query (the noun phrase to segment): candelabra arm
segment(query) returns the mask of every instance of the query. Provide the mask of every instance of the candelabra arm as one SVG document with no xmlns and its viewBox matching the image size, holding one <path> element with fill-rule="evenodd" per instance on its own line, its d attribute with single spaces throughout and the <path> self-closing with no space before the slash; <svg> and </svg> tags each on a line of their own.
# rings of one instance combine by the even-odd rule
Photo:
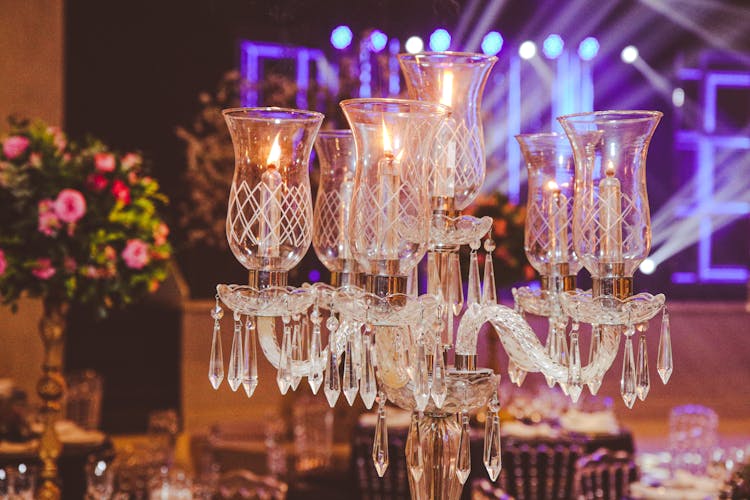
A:
<svg viewBox="0 0 750 500">
<path fill-rule="evenodd" d="M 264 316 L 257 316 L 257 326 L 258 340 L 262 351 L 265 357 L 274 368 L 278 369 L 280 363 L 281 351 L 275 331 L 276 325 L 276 317 Z M 291 360 L 292 377 L 305 377 L 309 375 L 311 371 L 310 361 L 306 359 L 304 360 Z M 321 359 L 326 359 L 328 351 L 330 346 L 326 346 L 321 352 Z M 343 348 L 336 350 L 339 355 L 343 352 Z"/>
<path fill-rule="evenodd" d="M 455 352 L 457 356 L 476 356 L 478 335 L 482 326 L 488 321 L 494 327 L 505 350 L 518 367 L 529 372 L 541 372 L 547 376 L 560 380 L 566 380 L 569 368 L 551 359 L 535 333 L 521 314 L 508 307 L 498 304 L 472 304 L 465 312 L 458 329 Z M 594 360 L 581 369 L 581 378 L 584 383 L 599 377 L 611 366 L 617 353 L 619 343 L 620 331 L 619 327 L 603 326 L 600 353 Z"/>
</svg>

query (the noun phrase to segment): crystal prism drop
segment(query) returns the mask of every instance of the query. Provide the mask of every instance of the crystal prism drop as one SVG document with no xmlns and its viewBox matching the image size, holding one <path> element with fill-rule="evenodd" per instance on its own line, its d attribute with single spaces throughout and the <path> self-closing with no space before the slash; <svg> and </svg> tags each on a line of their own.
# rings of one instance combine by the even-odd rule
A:
<svg viewBox="0 0 750 500">
<path fill-rule="evenodd" d="M 304 345 L 303 334 L 303 328 L 300 321 L 296 320 L 293 329 L 290 352 L 291 354 L 292 366 L 296 362 L 301 361 L 302 346 Z M 296 375 L 291 371 L 290 385 L 292 390 L 296 391 L 301 380 L 301 376 Z"/>
<path fill-rule="evenodd" d="M 340 393 L 340 378 L 338 368 L 338 363 L 337 356 L 335 352 L 335 347 L 329 342 L 328 351 L 328 355 L 325 372 L 324 381 L 324 392 L 330 407 L 333 408 L 336 403 Z"/>
<path fill-rule="evenodd" d="M 410 272 L 407 277 L 406 294 L 411 297 L 417 297 L 419 294 L 419 285 L 418 270 L 419 266 L 414 266 Z"/>
<path fill-rule="evenodd" d="M 424 462 L 418 414 L 415 412 L 412 417 L 408 434 L 409 438 L 407 442 L 407 463 L 411 474 L 415 482 L 419 482 L 424 472 Z"/>
<path fill-rule="evenodd" d="M 525 380 L 527 375 L 527 372 L 516 364 L 511 358 L 508 364 L 508 372 L 510 381 L 515 384 L 519 387 L 521 387 Z"/>
<path fill-rule="evenodd" d="M 558 345 L 557 338 L 557 332 L 550 319 L 550 324 L 548 330 L 548 334 L 546 342 L 545 349 L 547 356 L 550 360 L 557 361 L 557 349 Z M 545 373 L 544 376 L 547 384 L 549 388 L 553 388 L 556 382 L 553 377 L 549 376 Z"/>
<path fill-rule="evenodd" d="M 248 398 L 252 396 L 258 384 L 258 376 L 257 353 L 255 317 L 249 316 L 246 320 L 244 347 L 245 351 L 243 371 L 243 377 L 242 384 Z"/>
<path fill-rule="evenodd" d="M 597 359 L 601 343 L 601 326 L 593 323 L 591 333 L 590 349 L 589 351 L 588 364 L 592 365 Z M 593 396 L 597 394 L 602 382 L 602 376 L 597 374 L 587 383 L 589 391 Z"/>
<path fill-rule="evenodd" d="M 456 463 L 456 473 L 461 484 L 465 483 L 471 471 L 470 437 L 469 417 L 467 411 L 463 409 L 462 416 L 462 426 L 459 443 L 458 455 Z"/>
<path fill-rule="evenodd" d="M 450 267 L 449 271 L 450 275 L 449 288 L 449 300 L 452 305 L 452 311 L 454 316 L 460 315 L 463 305 L 464 298 L 459 253 L 450 253 Z"/>
<path fill-rule="evenodd" d="M 493 482 L 496 481 L 501 470 L 501 453 L 500 430 L 500 424 L 499 417 L 496 410 L 489 409 L 485 425 L 483 462 L 490 478 Z"/>
<path fill-rule="evenodd" d="M 232 345 L 230 353 L 230 358 L 228 366 L 227 380 L 232 391 L 236 391 L 241 385 L 243 378 L 243 355 L 241 323 L 239 319 L 239 315 L 235 313 Z"/>
<path fill-rule="evenodd" d="M 323 381 L 323 377 L 324 365 L 321 354 L 321 319 L 319 311 L 316 306 L 311 313 L 312 330 L 308 352 L 308 357 L 310 369 L 308 376 L 308 382 L 313 394 L 317 393 Z"/>
<path fill-rule="evenodd" d="M 556 338 L 556 346 L 555 350 L 557 355 L 556 360 L 562 366 L 568 367 L 570 361 L 569 356 L 567 339 L 563 328 L 558 327 Z M 561 389 L 565 395 L 569 395 L 568 387 L 566 379 L 557 381 Z"/>
<path fill-rule="evenodd" d="M 346 343 L 344 359 L 343 388 L 343 392 L 348 403 L 352 406 L 358 391 L 358 382 L 356 374 L 356 363 L 354 359 L 355 354 L 355 350 L 353 346 L 354 341 L 352 338 L 351 332 Z"/>
<path fill-rule="evenodd" d="M 634 356 L 631 334 L 626 337 L 625 345 L 622 372 L 620 384 L 621 394 L 623 400 L 628 408 L 632 408 L 637 397 L 636 390 L 636 380 Z"/>
<path fill-rule="evenodd" d="M 673 364 L 670 327 L 669 315 L 665 308 L 662 318 L 661 330 L 657 360 L 657 370 L 663 383 L 667 383 L 673 371 Z"/>
<path fill-rule="evenodd" d="M 370 334 L 363 336 L 363 344 L 364 360 L 362 372 L 360 380 L 360 396 L 365 406 L 368 410 L 372 408 L 374 402 L 377 394 L 377 384 L 374 371 L 373 352 L 373 348 Z"/>
<path fill-rule="evenodd" d="M 379 397 L 379 402 L 372 456 L 375 467 L 379 477 L 383 477 L 389 465 L 388 434 L 386 420 L 385 397 L 382 392 Z"/>
<path fill-rule="evenodd" d="M 580 396 L 583 387 L 581 377 L 581 363 L 579 341 L 577 328 L 570 333 L 570 362 L 568 371 L 569 375 L 567 385 L 568 394 L 573 402 L 576 403 Z"/>
<path fill-rule="evenodd" d="M 224 377 L 223 357 L 219 321 L 217 317 L 214 322 L 211 351 L 209 366 L 208 377 L 212 387 L 217 390 Z"/>
<path fill-rule="evenodd" d="M 445 378 L 445 360 L 442 347 L 436 343 L 434 351 L 432 371 L 432 378 L 431 395 L 435 404 L 438 409 L 442 408 L 447 396 L 447 386 Z"/>
<path fill-rule="evenodd" d="M 478 304 L 481 299 L 481 288 L 477 252 L 473 250 L 470 255 L 469 271 L 467 296 L 466 301 L 467 305 Z"/>
<path fill-rule="evenodd" d="M 291 354 L 290 350 L 291 344 L 291 328 L 289 325 L 289 317 L 283 317 L 283 322 L 284 322 L 282 339 L 281 343 L 279 363 L 277 371 L 277 384 L 282 395 L 287 393 L 291 385 L 292 380 L 291 371 Z"/>
<path fill-rule="evenodd" d="M 430 391 L 427 364 L 424 343 L 420 341 L 417 350 L 413 381 L 414 383 L 414 389 L 413 389 L 417 412 L 423 412 L 426 408 L 430 398 Z"/>
<path fill-rule="evenodd" d="M 641 401 L 645 400 L 648 394 L 650 387 L 650 380 L 648 364 L 648 359 L 646 339 L 646 335 L 641 335 L 639 339 L 639 344 L 637 365 L 636 372 L 636 389 L 638 397 Z"/>
<path fill-rule="evenodd" d="M 484 243 L 484 248 L 486 252 L 484 271 L 483 287 L 482 304 L 497 304 L 497 299 L 496 284 L 495 280 L 493 258 L 493 254 L 495 247 L 494 241 L 488 238 Z"/>
</svg>

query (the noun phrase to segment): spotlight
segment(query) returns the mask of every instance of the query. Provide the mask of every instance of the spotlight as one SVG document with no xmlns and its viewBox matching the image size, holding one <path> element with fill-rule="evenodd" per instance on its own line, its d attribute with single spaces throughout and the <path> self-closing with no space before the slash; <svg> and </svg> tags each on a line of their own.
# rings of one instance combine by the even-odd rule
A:
<svg viewBox="0 0 750 500">
<path fill-rule="evenodd" d="M 503 43 L 503 37 L 499 32 L 495 31 L 491 31 L 485 35 L 482 41 L 481 46 L 482 50 L 485 55 L 495 55 L 499 53 L 502 47 Z"/>
<path fill-rule="evenodd" d="M 451 36 L 448 31 L 442 28 L 438 28 L 430 36 L 429 42 L 429 46 L 432 51 L 445 51 L 449 49 L 451 40 Z"/>
<path fill-rule="evenodd" d="M 621 53 L 621 60 L 627 64 L 632 64 L 638 59 L 639 55 L 638 49 L 634 45 L 629 45 L 623 49 Z"/>
<path fill-rule="evenodd" d="M 333 47 L 337 49 L 344 49 L 348 47 L 351 43 L 353 38 L 353 34 L 350 28 L 344 25 L 340 25 L 332 30 L 330 40 Z"/>
<path fill-rule="evenodd" d="M 546 57 L 550 59 L 555 59 L 560 56 L 562 52 L 564 47 L 564 43 L 560 35 L 556 34 L 551 34 L 543 41 L 543 51 Z"/>
<path fill-rule="evenodd" d="M 673 90 L 672 95 L 672 102 L 675 107 L 683 107 L 685 100 L 685 93 L 683 89 L 678 87 Z"/>
<path fill-rule="evenodd" d="M 655 262 L 651 259 L 647 258 L 640 264 L 639 268 L 642 273 L 648 275 L 652 274 L 655 270 L 657 266 Z"/>
<path fill-rule="evenodd" d="M 578 52 L 579 56 L 582 60 L 589 61 L 593 59 L 598 53 L 600 47 L 599 43 L 597 39 L 593 37 L 587 37 L 579 43 Z"/>
<path fill-rule="evenodd" d="M 308 274 L 308 278 L 310 282 L 316 282 L 320 281 L 321 275 L 320 271 L 316 269 L 312 269 Z"/>
<path fill-rule="evenodd" d="M 380 52 L 386 47 L 388 39 L 387 35 L 382 32 L 378 30 L 374 30 L 370 35 L 370 44 L 374 52 Z"/>
<path fill-rule="evenodd" d="M 527 60 L 532 59 L 536 54 L 537 49 L 535 43 L 527 40 L 520 45 L 518 53 L 521 58 Z"/>
<path fill-rule="evenodd" d="M 415 54 L 423 51 L 424 44 L 421 38 L 417 36 L 409 37 L 405 43 L 405 48 L 408 53 Z"/>
</svg>

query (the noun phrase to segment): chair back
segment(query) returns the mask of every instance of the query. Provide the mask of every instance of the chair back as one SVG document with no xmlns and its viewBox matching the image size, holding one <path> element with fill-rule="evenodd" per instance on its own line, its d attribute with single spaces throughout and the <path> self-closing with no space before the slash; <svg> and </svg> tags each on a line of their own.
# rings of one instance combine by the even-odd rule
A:
<svg viewBox="0 0 750 500">
<path fill-rule="evenodd" d="M 363 425 L 361 421 L 355 428 L 352 443 L 352 470 L 359 488 L 359 497 L 363 500 L 407 500 L 411 498 L 409 487 L 408 472 L 404 452 L 409 428 L 400 426 L 388 426 L 389 465 L 383 477 L 379 477 L 373 464 L 372 455 L 374 432 L 374 428 L 368 425 Z"/>
<path fill-rule="evenodd" d="M 502 453 L 503 471 L 500 477 L 500 487 L 517 500 L 571 499 L 574 492 L 575 464 L 582 453 L 580 445 L 570 440 L 549 440 L 543 439 L 528 441 L 508 439 Z"/>
<path fill-rule="evenodd" d="M 621 451 L 613 452 L 602 448 L 593 453 L 582 457 L 576 463 L 576 483 L 578 488 L 579 498 L 587 500 L 618 500 L 628 497 L 630 484 L 638 479 L 638 470 L 631 454 Z"/>
<path fill-rule="evenodd" d="M 470 500 L 515 500 L 510 496 L 507 493 L 484 477 L 473 481 L 471 484 L 471 489 Z"/>
</svg>

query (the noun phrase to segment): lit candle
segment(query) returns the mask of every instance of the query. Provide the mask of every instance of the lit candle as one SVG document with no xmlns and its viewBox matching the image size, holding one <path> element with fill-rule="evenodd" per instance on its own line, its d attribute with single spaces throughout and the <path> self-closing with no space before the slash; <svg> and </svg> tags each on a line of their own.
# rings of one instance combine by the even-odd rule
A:
<svg viewBox="0 0 750 500">
<path fill-rule="evenodd" d="M 347 261 L 352 259 L 347 228 L 349 227 L 349 210 L 352 204 L 354 185 L 353 174 L 348 171 L 344 174 L 344 179 L 341 184 L 340 191 L 340 203 L 342 208 L 339 212 L 340 219 L 339 226 L 341 230 L 339 234 L 339 253 L 341 258 Z"/>
<path fill-rule="evenodd" d="M 619 180 L 615 176 L 615 165 L 610 161 L 607 166 L 604 177 L 599 184 L 599 212 L 601 257 L 603 262 L 614 263 L 622 262 L 622 237 L 621 214 L 621 188 Z"/>
<path fill-rule="evenodd" d="M 399 211 L 399 199 L 400 179 L 399 164 L 403 151 L 396 157 L 394 157 L 390 134 L 383 120 L 382 125 L 383 157 L 378 163 L 379 193 L 380 216 L 378 220 L 378 234 L 382 241 L 382 255 L 384 259 L 398 259 L 398 246 L 396 230 Z"/>
<path fill-rule="evenodd" d="M 568 244 L 567 223 L 568 219 L 567 198 L 562 194 L 558 185 L 555 180 L 551 180 L 546 184 L 545 195 L 547 198 L 547 214 L 549 233 L 548 237 L 549 241 L 548 251 L 550 264 L 563 263 L 568 263 Z"/>
<path fill-rule="evenodd" d="M 451 137 L 446 145 L 444 160 L 438 165 L 438 174 L 435 179 L 434 196 L 455 197 L 456 146 L 455 138 Z M 442 87 L 442 93 L 440 103 L 449 107 L 452 105 L 453 85 L 454 76 L 449 69 L 443 74 Z"/>
<path fill-rule="evenodd" d="M 266 168 L 261 177 L 260 198 L 259 235 L 259 256 L 268 258 L 279 257 L 281 213 L 281 189 L 283 185 L 283 179 L 279 171 L 281 152 L 279 141 L 279 133 L 277 133 L 266 162 Z"/>
</svg>

